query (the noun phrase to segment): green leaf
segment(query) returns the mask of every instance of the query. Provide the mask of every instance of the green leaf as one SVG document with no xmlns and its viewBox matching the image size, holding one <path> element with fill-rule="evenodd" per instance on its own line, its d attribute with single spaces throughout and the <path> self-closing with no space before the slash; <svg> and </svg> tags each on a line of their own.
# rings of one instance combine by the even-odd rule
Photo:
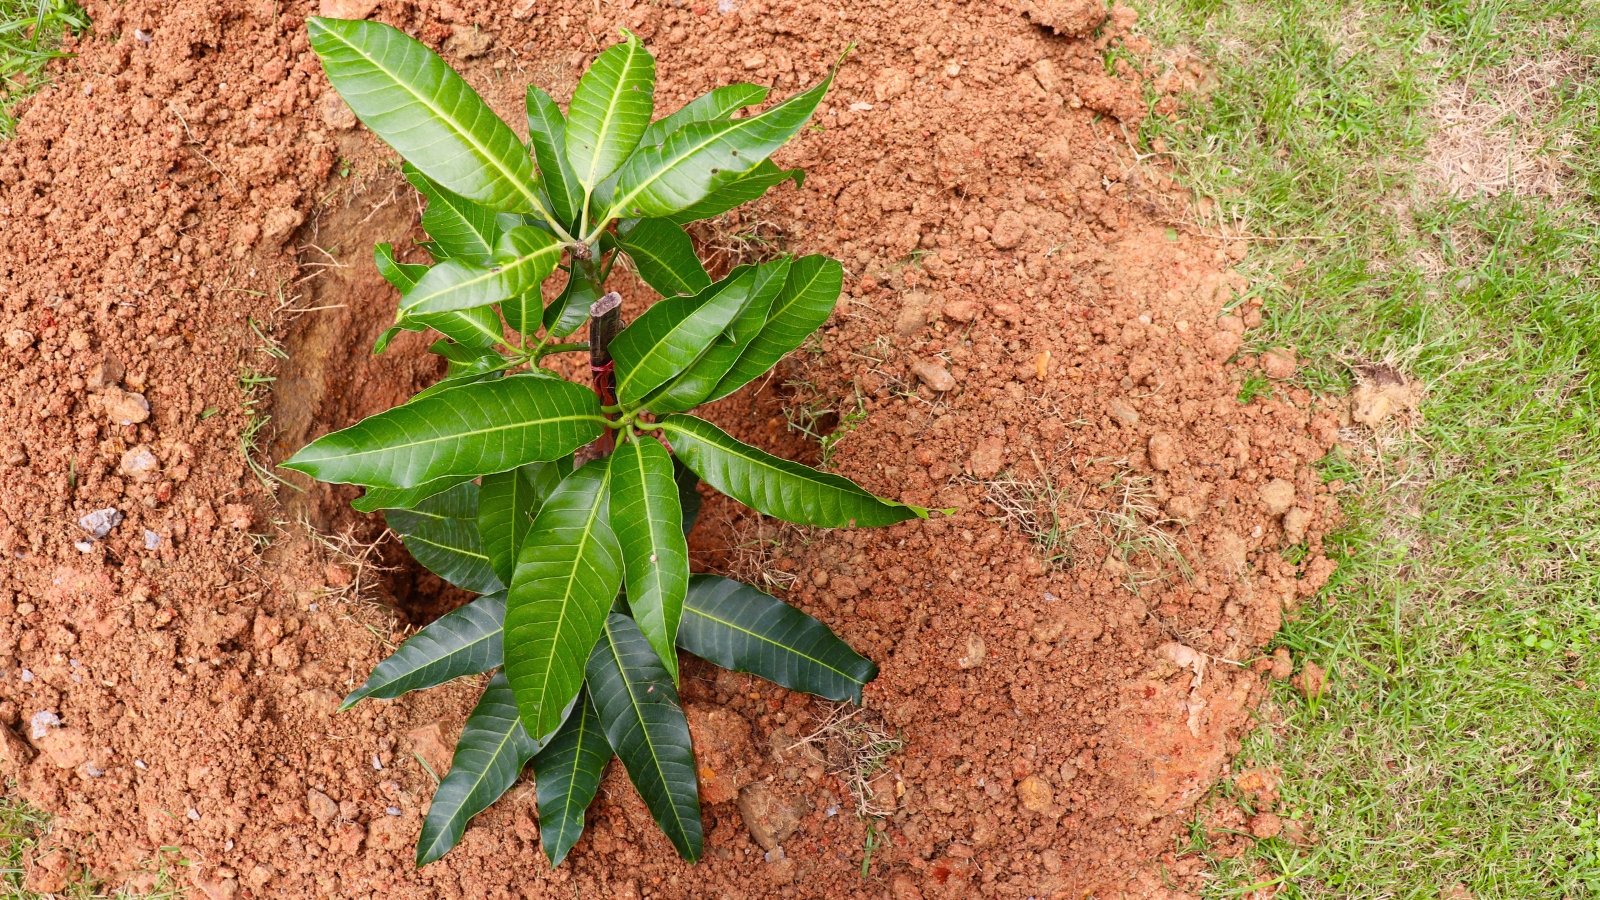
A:
<svg viewBox="0 0 1600 900">
<path fill-rule="evenodd" d="M 704 402 L 735 363 L 745 348 L 763 328 L 774 299 L 784 287 L 791 262 L 788 258 L 780 258 L 755 267 L 753 277 L 748 283 L 747 298 L 735 318 L 698 360 L 653 397 L 646 401 L 648 408 L 658 413 L 688 410 Z"/>
<path fill-rule="evenodd" d="M 611 527 L 608 514 L 610 471 L 607 457 L 586 464 L 566 477 L 542 506 L 522 547 L 508 592 L 504 646 L 506 670 L 515 689 L 519 709 L 530 733 L 549 733 L 560 723 L 561 709 L 574 700 L 582 684 L 585 661 L 599 635 L 604 618 L 621 585 L 623 573 L 617 537 Z"/>
<path fill-rule="evenodd" d="M 352 508 L 360 512 L 369 513 L 381 510 L 411 509 L 424 500 L 459 484 L 470 481 L 476 476 L 470 475 L 461 475 L 441 478 L 411 488 L 397 489 L 368 487 L 362 496 L 351 502 Z"/>
<path fill-rule="evenodd" d="M 519 468 L 484 476 L 481 481 L 477 525 L 483 541 L 484 550 L 496 575 L 502 583 L 510 583 L 521 546 L 532 524 L 538 505 L 533 486 Z M 537 466 L 553 466 L 554 462 L 530 464 Z"/>
<path fill-rule="evenodd" d="M 655 820 L 683 858 L 693 861 L 701 856 L 703 841 L 696 768 L 689 729 L 670 675 L 634 621 L 623 614 L 611 614 L 605 621 L 604 634 L 588 660 L 587 677 L 595 708 L 608 739 Z"/>
<path fill-rule="evenodd" d="M 616 365 L 618 399 L 625 405 L 635 405 L 653 390 L 683 371 L 704 353 L 738 313 L 747 298 L 753 270 L 745 269 L 694 296 L 667 298 L 653 305 L 616 336 L 609 348 Z"/>
<path fill-rule="evenodd" d="M 656 424 L 668 434 L 673 449 L 699 476 L 717 490 L 762 513 L 795 523 L 832 527 L 888 525 L 916 517 L 927 518 L 927 509 L 878 498 L 846 479 L 776 457 L 734 439 L 710 423 L 692 416 L 669 415 Z"/>
<path fill-rule="evenodd" d="M 728 395 L 766 372 L 784 356 L 800 346 L 809 335 L 828 320 L 840 294 L 844 270 L 838 261 L 821 255 L 813 255 L 794 260 L 782 290 L 772 304 L 762 329 L 745 348 L 734 365 L 702 402 L 708 402 Z"/>
<path fill-rule="evenodd" d="M 363 684 L 343 700 L 339 710 L 348 710 L 363 698 L 392 699 L 413 691 L 434 687 L 459 677 L 485 672 L 500 666 L 502 625 L 505 609 L 504 591 L 481 596 L 432 622 L 407 640 L 392 654 L 377 665 Z"/>
<path fill-rule="evenodd" d="M 573 333 L 588 320 L 590 309 L 601 296 L 597 285 L 590 279 L 570 276 L 561 294 L 544 310 L 543 323 L 553 337 L 565 337 Z"/>
<path fill-rule="evenodd" d="M 402 299 L 402 310 L 406 315 L 413 316 L 487 306 L 537 289 L 540 283 L 554 270 L 566 247 L 551 234 L 537 227 L 525 225 L 511 229 L 501 236 L 495 252 L 495 266 L 482 267 L 455 260 L 447 260 L 432 267 Z"/>
<path fill-rule="evenodd" d="M 549 94 L 531 84 L 526 90 L 526 104 L 530 143 L 550 201 L 552 213 L 563 226 L 571 229 L 577 226 L 584 198 L 583 189 L 566 155 L 566 121 L 559 107 Z"/>
<path fill-rule="evenodd" d="M 479 487 L 468 481 L 428 498 L 410 510 L 386 510 L 385 518 L 390 529 L 400 536 L 407 550 L 416 561 L 451 584 L 480 594 L 500 589 L 504 584 L 495 574 L 483 545 L 478 526 Z"/>
<path fill-rule="evenodd" d="M 692 240 L 681 227 L 660 219 L 642 219 L 620 235 L 621 247 L 629 256 L 642 280 L 663 297 L 696 294 L 710 286 L 712 282 L 695 252 Z"/>
<path fill-rule="evenodd" d="M 688 553 L 672 458 L 659 442 L 647 435 L 620 445 L 612 455 L 611 521 L 618 538 L 624 565 L 627 600 L 634 618 L 676 684 L 678 675 L 676 636 L 689 577 Z"/>
<path fill-rule="evenodd" d="M 418 331 L 429 327 L 465 345 L 482 348 L 492 347 L 503 339 L 499 320 L 489 308 L 416 316 L 401 316 L 395 327 L 385 332 L 374 348 L 374 354 L 381 354 L 396 330 Z M 399 263 L 394 259 L 392 245 L 382 242 L 374 247 L 375 265 L 382 276 L 405 295 L 429 270 L 428 266 Z"/>
<path fill-rule="evenodd" d="M 538 209 L 533 163 L 513 133 L 458 74 L 428 48 L 392 27 L 378 23 L 312 17 L 306 20 L 310 44 L 322 60 L 327 77 L 360 120 L 430 179 L 461 196 L 506 212 Z"/>
<path fill-rule="evenodd" d="M 405 179 L 424 196 L 427 202 L 421 217 L 421 224 L 442 255 L 480 265 L 488 265 L 501 232 L 495 211 L 452 192 L 432 181 L 407 162 L 401 167 Z"/>
<path fill-rule="evenodd" d="M 476 347 L 448 341 L 436 341 L 428 350 L 447 359 L 446 372 L 440 380 L 415 394 L 407 403 L 456 387 L 498 376 L 504 371 L 519 364 L 521 360 L 505 356 L 493 349 Z"/>
<path fill-rule="evenodd" d="M 617 168 L 635 147 L 651 120 L 655 82 L 655 62 L 636 35 L 627 32 L 624 41 L 609 48 L 599 55 L 580 79 L 569 106 L 565 140 L 566 154 L 579 183 L 590 191 Z"/>
<path fill-rule="evenodd" d="M 552 866 L 559 866 L 584 831 L 586 811 L 598 790 L 605 767 L 612 757 L 613 752 L 600 725 L 590 695 L 586 691 L 581 694 L 574 711 L 534 761 L 541 844 Z"/>
<path fill-rule="evenodd" d="M 782 169 L 770 160 L 765 160 L 747 174 L 716 189 L 700 201 L 666 217 L 667 220 L 681 225 L 717 216 L 757 199 L 779 184 L 792 180 L 797 187 L 803 185 L 805 172 L 801 169 Z"/>
<path fill-rule="evenodd" d="M 622 167 L 613 190 L 603 199 L 613 218 L 667 217 L 691 207 L 750 171 L 795 135 L 807 122 L 832 81 L 832 74 L 817 86 L 758 115 L 742 119 L 693 122 L 670 134 L 659 147 L 640 148 Z"/>
<path fill-rule="evenodd" d="M 764 102 L 770 90 L 763 86 L 745 83 L 738 83 L 719 87 L 691 101 L 673 113 L 651 123 L 639 141 L 639 147 L 658 147 L 669 135 L 685 125 L 694 122 L 726 119 L 740 109 Z"/>
<path fill-rule="evenodd" d="M 696 575 L 691 579 L 677 646 L 711 663 L 733 671 L 757 675 L 786 688 L 807 692 L 831 700 L 861 703 L 863 686 L 877 676 L 877 666 L 850 648 L 825 625 L 785 603 L 749 585 L 713 575 Z"/>
<path fill-rule="evenodd" d="M 441 857 L 459 842 L 469 820 L 501 797 L 516 781 L 525 765 L 541 749 L 542 743 L 529 736 L 518 719 L 512 692 L 504 674 L 500 672 L 492 678 L 469 716 L 457 745 L 449 771 L 440 782 L 431 802 L 418 842 L 416 864 L 421 866 Z"/>
<path fill-rule="evenodd" d="M 282 465 L 323 481 L 405 489 L 449 476 L 489 474 L 537 461 L 557 459 L 598 437 L 605 427 L 594 392 L 579 385 L 559 379 L 515 375 L 490 381 L 465 385 L 382 412 L 312 442 Z"/>
<path fill-rule="evenodd" d="M 682 531 L 687 539 L 698 519 L 703 503 L 703 499 L 697 488 L 700 482 L 700 478 L 679 459 L 673 456 L 674 476 L 682 518 Z"/>
</svg>

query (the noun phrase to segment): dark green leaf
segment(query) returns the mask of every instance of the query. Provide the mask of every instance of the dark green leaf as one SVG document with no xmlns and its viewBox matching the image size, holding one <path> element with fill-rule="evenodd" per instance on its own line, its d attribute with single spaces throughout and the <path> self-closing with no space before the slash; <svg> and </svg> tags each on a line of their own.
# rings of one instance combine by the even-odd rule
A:
<svg viewBox="0 0 1600 900">
<path fill-rule="evenodd" d="M 584 663 L 600 632 L 602 622 L 621 585 L 623 575 L 618 542 L 607 516 L 610 478 L 607 457 L 586 464 L 566 477 L 542 506 L 523 545 L 508 593 L 505 641 L 505 666 L 516 692 L 518 706 L 530 733 L 549 733 L 558 725 L 562 709 L 575 698 L 583 681 Z"/>
<path fill-rule="evenodd" d="M 479 593 L 499 590 L 504 585 L 496 575 L 484 549 L 478 526 L 479 487 L 468 481 L 430 497 L 409 510 L 391 509 L 384 514 L 389 528 L 399 535 L 407 550 L 418 562 L 451 584 Z"/>
<path fill-rule="evenodd" d="M 692 416 L 669 415 L 657 423 L 667 434 L 673 449 L 684 462 L 712 487 L 758 511 L 793 523 L 835 527 L 856 526 L 871 527 L 887 525 L 916 517 L 927 518 L 928 510 L 876 497 L 845 478 L 776 457 L 734 439 L 710 423 Z"/>
<path fill-rule="evenodd" d="M 483 540 L 484 550 L 496 575 L 502 583 L 510 583 L 521 546 L 532 524 L 538 505 L 533 486 L 519 468 L 485 476 L 481 480 L 478 509 L 478 528 Z M 534 466 L 554 466 L 554 462 L 530 464 Z"/>
<path fill-rule="evenodd" d="M 798 168 L 785 170 L 779 167 L 769 159 L 764 161 L 747 174 L 718 188 L 701 200 L 665 218 L 680 225 L 717 216 L 757 199 L 773 187 L 791 179 L 798 188 L 804 181 L 804 171 Z"/>
<path fill-rule="evenodd" d="M 311 17 L 306 21 L 311 46 L 322 59 L 327 77 L 362 122 L 428 177 L 452 192 L 499 210 L 516 211 L 538 209 L 533 163 L 515 136 L 461 77 L 425 46 L 392 27 L 374 22 Z"/>
<path fill-rule="evenodd" d="M 694 363 L 646 402 L 647 407 L 658 413 L 688 410 L 704 402 L 712 393 L 746 347 L 763 328 L 774 300 L 785 284 L 791 261 L 785 257 L 756 266 L 753 277 L 748 283 L 747 298 L 735 318 Z"/>
<path fill-rule="evenodd" d="M 703 840 L 696 767 L 689 729 L 670 675 L 634 621 L 623 614 L 611 614 L 605 621 L 604 634 L 588 661 L 587 678 L 595 708 L 609 741 L 656 821 L 682 857 L 694 861 L 702 854 Z"/>
<path fill-rule="evenodd" d="M 566 131 L 566 154 L 580 184 L 590 191 L 617 168 L 634 148 L 650 122 L 655 84 L 655 62 L 635 34 L 627 33 L 623 42 L 612 46 L 599 55 L 580 79 L 569 106 Z"/>
<path fill-rule="evenodd" d="M 420 866 L 439 858 L 458 843 L 469 820 L 501 797 L 516 781 L 523 767 L 541 749 L 541 743 L 528 735 L 518 719 L 515 703 L 505 676 L 502 672 L 492 678 L 468 719 L 457 745 L 450 769 L 435 792 L 419 837 L 416 862 Z"/>
<path fill-rule="evenodd" d="M 616 364 L 618 399 L 625 405 L 636 405 L 651 392 L 684 370 L 703 354 L 738 313 L 748 296 L 749 283 L 754 279 L 753 270 L 745 269 L 692 297 L 672 297 L 658 302 L 637 318 L 612 341 L 609 349 Z"/>
<path fill-rule="evenodd" d="M 642 219 L 620 235 L 621 248 L 628 254 L 642 280 L 660 295 L 667 296 L 697 294 L 712 283 L 694 250 L 693 242 L 680 226 L 658 219 Z"/>
<path fill-rule="evenodd" d="M 494 267 L 482 267 L 455 260 L 447 260 L 432 267 L 402 299 L 402 310 L 408 317 L 488 306 L 536 289 L 554 269 L 566 248 L 552 234 L 536 227 L 524 225 L 513 228 L 502 235 L 496 249 Z"/>
<path fill-rule="evenodd" d="M 411 488 L 397 489 L 369 487 L 362 496 L 351 502 L 352 508 L 360 512 L 369 513 L 381 510 L 411 509 L 424 500 L 459 484 L 470 481 L 476 476 L 470 475 L 461 475 L 441 478 Z"/>
<path fill-rule="evenodd" d="M 588 693 L 583 691 L 573 712 L 555 735 L 534 760 L 541 845 L 552 866 L 559 866 L 584 830 L 585 812 L 596 794 L 606 765 L 613 755 Z"/>
<path fill-rule="evenodd" d="M 634 218 L 671 216 L 693 206 L 750 171 L 776 151 L 805 125 L 833 79 L 831 74 L 823 83 L 761 114 L 744 119 L 692 122 L 669 135 L 659 147 L 641 148 L 622 167 L 612 192 L 602 199 L 613 217 Z"/>
<path fill-rule="evenodd" d="M 583 202 L 583 189 L 574 172 L 565 152 L 566 125 L 564 116 L 554 100 L 540 88 L 530 85 L 526 92 L 526 104 L 530 141 L 551 205 L 551 211 L 559 222 L 568 229 L 576 229 Z"/>
<path fill-rule="evenodd" d="M 407 403 L 456 387 L 499 376 L 502 372 L 519 364 L 519 359 L 506 357 L 494 349 L 476 347 L 448 341 L 436 341 L 428 350 L 445 357 L 448 361 L 445 375 L 438 381 L 414 395 Z"/>
<path fill-rule="evenodd" d="M 426 177 L 408 162 L 401 168 L 406 180 L 424 196 L 427 202 L 421 217 L 422 226 L 443 256 L 481 265 L 489 264 L 501 231 L 494 210 L 449 191 Z"/>
<path fill-rule="evenodd" d="M 505 609 L 504 591 L 484 595 L 435 620 L 407 640 L 392 654 L 376 666 L 366 681 L 343 701 L 340 711 L 348 709 L 364 698 L 391 699 L 412 691 L 433 687 L 462 676 L 485 672 L 500 666 L 502 625 Z"/>
<path fill-rule="evenodd" d="M 639 141 L 639 147 L 657 147 L 673 132 L 692 122 L 726 119 L 740 109 L 764 102 L 769 92 L 767 87 L 743 82 L 717 88 L 691 101 L 673 113 L 650 124 Z"/>
<path fill-rule="evenodd" d="M 682 531 L 687 539 L 698 519 L 704 499 L 697 489 L 701 479 L 679 459 L 673 456 L 674 475 L 682 517 Z"/>
<path fill-rule="evenodd" d="M 500 323 L 492 310 L 486 308 L 416 316 L 402 316 L 399 322 L 380 338 L 374 349 L 375 354 L 381 354 L 397 330 L 419 331 L 430 327 L 465 345 L 483 348 L 492 347 L 503 338 Z M 429 270 L 428 266 L 398 263 L 393 256 L 392 245 L 382 242 L 374 247 L 375 264 L 382 276 L 405 295 Z"/>
<path fill-rule="evenodd" d="M 597 438 L 605 426 L 594 393 L 579 385 L 557 379 L 519 375 L 458 387 L 373 415 L 352 426 L 317 439 L 282 465 L 324 481 L 392 488 L 414 487 L 446 476 L 491 474 L 531 462 L 556 459 Z"/>
<path fill-rule="evenodd" d="M 783 289 L 773 302 L 761 330 L 742 352 L 737 361 L 703 402 L 708 402 L 728 395 L 766 372 L 785 355 L 800 346 L 808 336 L 829 318 L 840 294 L 843 272 L 839 262 L 825 256 L 813 255 L 795 260 L 789 271 Z"/>
<path fill-rule="evenodd" d="M 591 279 L 570 276 L 561 294 L 544 310 L 543 323 L 553 337 L 565 337 L 573 333 L 588 320 L 591 306 L 602 297 L 597 285 Z"/>
<path fill-rule="evenodd" d="M 634 618 L 676 683 L 678 670 L 675 641 L 689 575 L 688 554 L 671 457 L 656 439 L 645 436 L 618 446 L 612 457 L 611 522 L 619 540 L 624 565 L 627 600 Z"/>
<path fill-rule="evenodd" d="M 863 686 L 877 676 L 877 667 L 838 638 L 826 625 L 763 592 L 734 580 L 711 575 L 695 575 L 690 582 L 677 646 L 725 669 L 757 675 L 789 689 L 804 691 L 831 700 L 861 703 Z"/>
</svg>

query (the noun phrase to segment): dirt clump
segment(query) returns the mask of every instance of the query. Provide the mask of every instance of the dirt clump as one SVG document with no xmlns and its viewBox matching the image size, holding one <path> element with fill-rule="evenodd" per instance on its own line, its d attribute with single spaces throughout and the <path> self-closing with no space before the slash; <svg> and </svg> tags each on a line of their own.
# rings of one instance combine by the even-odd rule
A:
<svg viewBox="0 0 1600 900">
<path fill-rule="evenodd" d="M 1169 858 L 1173 840 L 1248 728 L 1261 677 L 1228 661 L 1254 658 L 1290 607 L 1329 577 L 1321 542 L 1335 507 L 1310 465 L 1332 446 L 1338 421 L 1292 382 L 1246 405 L 1237 401 L 1244 320 L 1223 313 L 1246 285 L 1215 242 L 1166 228 L 1175 186 L 1133 159 L 1113 119 L 1131 127 L 1146 110 L 1136 72 L 1107 73 L 1101 55 L 1116 41 L 1143 53 L 1122 7 L 1090 26 L 1090 3 L 999 6 L 720 3 L 686 5 L 343 3 L 447 48 L 507 121 L 519 121 L 522 86 L 534 79 L 564 100 L 586 61 L 626 25 L 657 52 L 664 111 L 724 82 L 755 79 L 789 94 L 822 78 L 842 47 L 858 40 L 816 122 L 781 159 L 808 169 L 807 181 L 695 230 L 729 265 L 765 247 L 840 257 L 849 277 L 834 321 L 763 386 L 717 404 L 709 414 L 743 439 L 816 463 L 819 447 L 786 425 L 785 409 L 818 400 L 839 411 L 828 465 L 878 492 L 955 512 L 874 532 L 778 529 L 724 500 L 709 499 L 693 544 L 697 568 L 726 572 L 756 565 L 788 601 L 828 622 L 883 669 L 866 694 L 884 738 L 867 783 L 868 817 L 825 754 L 782 753 L 827 715 L 811 699 L 686 659 L 684 703 L 729 735 L 721 794 L 706 805 L 707 856 L 696 868 L 678 861 L 615 765 L 569 862 L 552 872 L 539 851 L 535 797 L 526 781 L 473 823 L 456 852 L 418 871 L 410 854 L 441 758 L 459 731 L 476 686 L 462 684 L 335 714 L 339 701 L 414 624 L 462 599 L 403 566 L 392 543 L 372 549 L 381 526 L 344 511 L 350 489 L 272 490 L 263 466 L 305 438 L 397 402 L 439 372 L 422 335 L 403 335 L 380 361 L 366 354 L 395 301 L 371 267 L 371 242 L 388 239 L 415 260 L 416 206 L 378 142 L 341 116 L 305 40 L 306 4 L 90 2 L 94 27 L 0 149 L 0 463 L 0 719 L 4 764 L 23 795 L 56 815 L 56 830 L 28 876 L 79 866 L 126 883 L 163 847 L 179 847 L 194 891 L 207 896 L 494 896 L 955 897 L 1160 896 L 1163 868 L 1197 877 L 1198 864 Z M 71 738 L 26 739 L 30 715 L 49 709 Z M 1263 486 L 1288 482 L 1296 505 L 1279 519 L 1262 506 Z M 78 518 L 110 507 L 123 518 L 89 542 Z M 1297 561 L 1281 555 L 1296 509 Z M 313 541 L 300 517 L 336 535 Z"/>
</svg>

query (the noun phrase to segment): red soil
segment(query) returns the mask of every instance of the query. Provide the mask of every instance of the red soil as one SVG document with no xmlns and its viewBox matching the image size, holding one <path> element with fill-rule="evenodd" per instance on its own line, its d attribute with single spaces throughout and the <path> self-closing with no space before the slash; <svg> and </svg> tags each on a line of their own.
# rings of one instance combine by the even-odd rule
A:
<svg viewBox="0 0 1600 900">
<path fill-rule="evenodd" d="M 29 882 L 48 890 L 79 866 L 136 887 L 161 848 L 176 847 L 197 894 L 212 897 L 971 897 L 1169 896 L 1192 882 L 1199 862 L 1172 854 L 1195 802 L 1225 769 L 1260 690 L 1253 663 L 1284 612 L 1329 575 L 1319 542 L 1334 505 L 1310 466 L 1334 443 L 1334 420 L 1297 387 L 1240 404 L 1241 334 L 1257 319 L 1229 251 L 1179 225 L 1183 203 L 1162 171 L 1135 161 L 1126 136 L 1146 110 L 1135 75 L 1105 73 L 1101 50 L 1119 40 L 1142 52 L 1124 9 L 1096 29 L 1079 5 L 827 4 L 519 4 L 495 11 L 449 1 L 322 0 L 326 11 L 376 15 L 441 48 L 513 123 L 530 79 L 564 99 L 585 62 L 625 24 L 658 54 L 663 109 L 732 79 L 770 82 L 781 95 L 815 81 L 848 43 L 857 43 L 817 122 L 781 159 L 810 175 L 700 235 L 726 254 L 753 252 L 741 233 L 841 258 L 850 276 L 835 320 L 762 387 L 718 404 L 711 415 L 744 439 L 816 463 L 817 447 L 785 427 L 784 410 L 812 404 L 864 416 L 835 446 L 831 467 L 886 495 L 957 512 L 880 531 L 800 532 L 709 501 L 696 542 L 696 566 L 766 579 L 883 666 L 866 701 L 905 745 L 873 784 L 889 812 L 863 878 L 865 828 L 823 748 L 791 748 L 826 711 L 808 698 L 693 662 L 683 679 L 707 783 L 707 858 L 695 867 L 678 861 L 615 766 L 570 862 L 554 873 L 539 853 L 533 789 L 526 782 L 473 824 L 456 852 L 417 872 L 410 851 L 433 785 L 417 757 L 440 769 L 475 691 L 463 685 L 333 713 L 406 624 L 355 589 L 422 617 L 454 599 L 404 571 L 375 581 L 312 541 L 299 521 L 371 535 L 330 490 L 266 492 L 244 463 L 241 369 L 276 373 L 270 455 L 399 400 L 437 371 L 414 335 L 377 362 L 365 355 L 395 301 L 370 266 L 371 241 L 414 238 L 416 207 L 382 147 L 344 114 L 306 47 L 307 2 L 90 2 L 95 27 L 0 149 L 0 554 L 0 772 L 57 821 Z M 1019 493 L 1004 481 L 1052 485 L 1055 504 L 1021 504 L 1042 528 L 1059 525 L 1053 560 L 1004 509 Z M 79 517 L 112 506 L 125 516 L 104 541 L 85 545 Z M 757 845 L 742 806 L 760 830 L 794 826 L 777 853 Z M 286 341 L 287 361 L 264 354 L 257 329 Z M 1281 551 L 1304 540 L 1311 550 L 1292 565 Z"/>
</svg>

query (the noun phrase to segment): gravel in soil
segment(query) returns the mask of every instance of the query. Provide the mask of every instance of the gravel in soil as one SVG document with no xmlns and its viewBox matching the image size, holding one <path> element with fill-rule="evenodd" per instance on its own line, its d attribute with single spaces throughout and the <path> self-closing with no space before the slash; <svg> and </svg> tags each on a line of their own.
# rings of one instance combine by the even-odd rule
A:
<svg viewBox="0 0 1600 900">
<path fill-rule="evenodd" d="M 874 532 L 783 529 L 712 498 L 693 546 L 697 566 L 751 578 L 832 625 L 883 668 L 866 695 L 875 728 L 899 751 L 864 755 L 836 732 L 805 743 L 829 711 L 808 698 L 695 663 L 686 666 L 683 694 L 717 768 L 703 863 L 679 863 L 618 771 L 609 772 L 586 837 L 557 872 L 539 856 L 533 788 L 525 782 L 478 820 L 452 855 L 418 872 L 411 850 L 429 794 L 474 693 L 466 684 L 335 715 L 338 701 L 412 624 L 459 600 L 409 571 L 374 573 L 394 548 L 363 555 L 312 541 L 299 518 L 359 541 L 377 532 L 341 510 L 338 490 L 268 492 L 241 450 L 260 434 L 266 456 L 396 401 L 436 372 L 413 335 L 376 363 L 365 355 L 394 302 L 370 267 L 370 241 L 414 238 L 416 209 L 383 151 L 335 102 L 303 35 L 310 3 L 90 2 L 94 28 L 0 150 L 0 464 L 0 715 L 3 776 L 58 819 L 33 886 L 81 864 L 119 884 L 164 847 L 178 847 L 196 894 L 214 898 L 315 896 L 900 897 L 1181 896 L 1197 866 L 1171 856 L 1195 802 L 1225 768 L 1262 686 L 1253 662 L 1283 616 L 1332 571 L 1319 543 L 1335 510 L 1311 465 L 1335 442 L 1335 418 L 1289 380 L 1241 405 L 1244 333 L 1257 322 L 1232 250 L 1172 224 L 1183 202 L 1163 172 L 1134 160 L 1125 135 L 1147 111 L 1137 74 L 1102 61 L 1113 43 L 1144 53 L 1125 8 L 1089 25 L 1091 5 L 805 4 L 462 4 L 323 1 L 324 12 L 376 15 L 443 49 L 514 123 L 529 79 L 566 98 L 582 65 L 625 24 L 658 53 L 663 109 L 729 80 L 758 79 L 787 94 L 817 80 L 847 44 L 857 43 L 816 123 L 783 157 L 809 178 L 697 233 L 727 264 L 778 248 L 837 255 L 850 273 L 839 310 L 820 338 L 760 387 L 714 406 L 710 415 L 741 438 L 816 464 L 822 450 L 790 424 L 828 433 L 828 466 L 881 493 L 955 513 Z M 873 759 L 863 808 L 836 759 Z M 1292 374 L 1292 351 L 1266 361 L 1273 379 Z"/>
</svg>

